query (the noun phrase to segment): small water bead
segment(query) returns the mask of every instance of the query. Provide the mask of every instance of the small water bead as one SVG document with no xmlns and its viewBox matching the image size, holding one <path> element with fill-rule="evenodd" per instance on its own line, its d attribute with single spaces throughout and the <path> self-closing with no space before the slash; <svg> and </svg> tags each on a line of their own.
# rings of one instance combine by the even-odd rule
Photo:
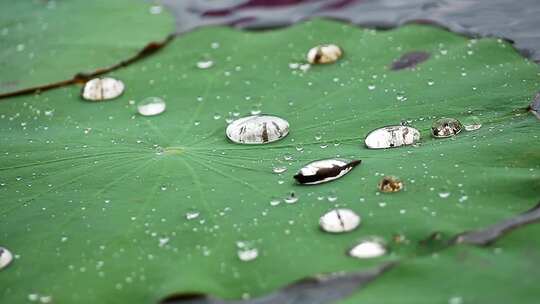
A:
<svg viewBox="0 0 540 304">
<path fill-rule="evenodd" d="M 446 138 L 454 136 L 460 133 L 463 128 L 461 123 L 457 119 L 449 118 L 442 118 L 435 121 L 432 126 L 431 131 L 433 137 L 438 138 Z"/>
<path fill-rule="evenodd" d="M 279 205 L 281 202 L 281 200 L 277 198 L 273 198 L 272 200 L 271 198 L 270 205 L 274 207 Z"/>
<path fill-rule="evenodd" d="M 319 45 L 314 47 L 309 50 L 306 56 L 307 61 L 311 64 L 323 64 L 332 63 L 336 61 L 341 57 L 343 53 L 340 47 L 336 45 L 332 44 L 325 44 L 323 45 Z"/>
<path fill-rule="evenodd" d="M 428 80 L 427 84 L 429 85 L 427 86 L 433 86 L 435 82 L 432 80 Z"/>
<path fill-rule="evenodd" d="M 190 211 L 188 212 L 187 212 L 185 216 L 187 220 L 192 220 L 198 218 L 200 214 L 200 212 L 196 211 Z"/>
<path fill-rule="evenodd" d="M 11 263 L 13 259 L 13 255 L 12 254 L 8 249 L 1 247 L 0 248 L 0 271 L 5 268 Z"/>
<path fill-rule="evenodd" d="M 289 131 L 289 123 L 280 117 L 267 115 L 253 115 L 238 119 L 232 122 L 227 126 L 226 133 L 227 137 L 233 142 L 243 144 L 264 144 L 273 142 L 281 139 L 288 135 Z"/>
<path fill-rule="evenodd" d="M 444 192 L 439 192 L 438 195 L 440 198 L 447 198 L 449 197 L 451 193 L 446 191 L 442 191 Z"/>
<path fill-rule="evenodd" d="M 384 244 L 380 239 L 376 238 L 368 239 L 362 241 L 349 250 L 349 256 L 361 259 L 366 259 L 379 257 L 386 254 L 387 250 Z"/>
<path fill-rule="evenodd" d="M 333 209 L 322 216 L 319 220 L 319 224 L 322 230 L 326 232 L 333 233 L 342 233 L 351 231 L 357 228 L 360 224 L 361 220 L 360 216 L 353 211 L 349 209 Z"/>
<path fill-rule="evenodd" d="M 140 102 L 138 103 L 137 108 L 139 114 L 143 116 L 153 116 L 158 115 L 164 112 L 166 108 L 166 104 L 165 102 L 162 98 L 158 97 L 147 97 Z"/>
<path fill-rule="evenodd" d="M 463 126 L 466 131 L 474 131 L 480 129 L 482 126 L 481 120 L 476 116 L 471 116 L 464 119 L 463 120 Z"/>
<path fill-rule="evenodd" d="M 375 85 L 368 85 L 368 90 L 373 90 L 377 87 Z"/>
<path fill-rule="evenodd" d="M 258 249 L 254 247 L 254 246 L 251 242 L 241 241 L 237 241 L 236 244 L 237 248 L 237 252 L 238 258 L 242 261 L 246 262 L 255 260 L 258 256 Z"/>
<path fill-rule="evenodd" d="M 348 173 L 355 167 L 361 163 L 361 160 L 326 159 L 312 162 L 304 166 L 293 178 L 299 183 L 302 184 L 310 185 L 323 183 L 338 179 Z"/>
<path fill-rule="evenodd" d="M 412 127 L 408 126 L 398 125 L 388 126 L 380 128 L 370 132 L 367 136 L 365 140 L 365 144 L 368 148 L 373 149 L 379 149 L 392 148 L 401 146 L 406 145 L 411 145 L 417 142 L 420 138 L 420 132 L 416 129 Z"/>
<path fill-rule="evenodd" d="M 215 120 L 219 120 L 221 117 L 222 116 L 218 113 L 216 113 L 213 115 L 213 119 Z"/>
<path fill-rule="evenodd" d="M 108 77 L 103 78 L 95 78 L 90 80 L 86 82 L 81 92 L 81 95 L 83 99 L 91 101 L 97 101 L 108 100 L 116 98 L 124 92 L 125 86 L 123 82 L 119 80 Z"/>
<path fill-rule="evenodd" d="M 379 191 L 386 193 L 397 192 L 403 189 L 403 182 L 398 178 L 394 176 L 385 176 L 379 183 L 378 185 Z"/>
<path fill-rule="evenodd" d="M 273 173 L 279 174 L 283 173 L 287 171 L 287 167 L 283 166 L 276 166 L 278 167 L 274 167 L 272 170 Z"/>
<path fill-rule="evenodd" d="M 286 198 L 285 196 L 284 202 L 288 204 L 293 204 L 297 202 L 298 201 L 298 197 L 294 192 L 290 192 L 288 196 Z"/>
<path fill-rule="evenodd" d="M 211 68 L 214 64 L 215 63 L 211 60 L 206 60 L 202 61 L 198 61 L 196 64 L 197 68 L 202 69 L 207 69 Z"/>
</svg>

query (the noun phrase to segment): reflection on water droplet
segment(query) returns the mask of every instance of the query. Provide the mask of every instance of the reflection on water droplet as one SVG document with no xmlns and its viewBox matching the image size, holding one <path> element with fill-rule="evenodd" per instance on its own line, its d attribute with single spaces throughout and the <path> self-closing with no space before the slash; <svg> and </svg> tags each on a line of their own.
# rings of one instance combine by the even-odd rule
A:
<svg viewBox="0 0 540 304">
<path fill-rule="evenodd" d="M 407 98 L 403 92 L 398 92 L 396 95 L 397 102 L 398 101 L 403 102 L 407 100 Z"/>
<path fill-rule="evenodd" d="M 162 98 L 158 97 L 147 97 L 140 102 L 138 103 L 137 108 L 139 114 L 143 116 L 151 116 L 158 115 L 164 112 L 166 108 L 166 104 L 164 100 Z"/>
<path fill-rule="evenodd" d="M 277 166 L 272 169 L 272 172 L 278 174 L 285 173 L 283 172 L 287 171 L 287 167 L 283 166 Z"/>
<path fill-rule="evenodd" d="M 192 220 L 198 218 L 200 214 L 198 211 L 191 211 L 187 212 L 185 216 L 187 220 Z"/>
<path fill-rule="evenodd" d="M 211 60 L 203 60 L 205 61 L 200 61 L 196 63 L 197 68 L 202 69 L 207 69 L 211 68 L 214 64 L 215 63 Z"/>
<path fill-rule="evenodd" d="M 13 259 L 13 255 L 12 254 L 8 249 L 1 247 L 0 248 L 0 270 L 4 269 L 5 268 L 11 263 Z"/>
<path fill-rule="evenodd" d="M 480 129 L 482 126 L 481 119 L 476 116 L 472 116 L 465 118 L 463 121 L 463 126 L 466 131 L 474 131 Z"/>
<path fill-rule="evenodd" d="M 340 159 L 325 159 L 312 162 L 303 167 L 294 177 L 297 182 L 301 184 L 305 184 L 309 185 L 327 182 L 340 178 L 352 170 L 356 166 L 362 162 L 359 160 L 352 160 L 352 161 Z"/>
<path fill-rule="evenodd" d="M 168 244 L 168 243 L 170 239 L 167 237 L 162 237 L 164 238 L 159 238 L 159 247 L 163 247 Z"/>
<path fill-rule="evenodd" d="M 308 62 L 312 64 L 323 64 L 332 63 L 338 60 L 342 56 L 342 52 L 341 48 L 336 45 L 332 44 L 326 44 L 324 45 L 319 45 L 312 48 L 308 52 L 306 56 Z"/>
<path fill-rule="evenodd" d="M 442 118 L 437 120 L 433 123 L 431 132 L 433 137 L 438 138 L 445 138 L 449 137 L 454 136 L 461 132 L 462 128 L 462 124 L 456 119 L 450 118 Z"/>
<path fill-rule="evenodd" d="M 285 203 L 289 204 L 293 204 L 297 202 L 298 200 L 298 198 L 294 192 L 290 192 L 290 193 L 284 200 Z"/>
<path fill-rule="evenodd" d="M 433 86 L 434 85 L 434 81 L 432 80 L 428 80 L 427 84 L 429 85 L 427 86 Z"/>
<path fill-rule="evenodd" d="M 377 87 L 376 86 L 371 84 L 372 85 L 368 85 L 368 90 L 373 90 Z"/>
<path fill-rule="evenodd" d="M 243 144 L 263 144 L 273 142 L 281 139 L 288 135 L 289 131 L 289 123 L 285 120 L 279 117 L 267 115 L 252 115 L 254 116 L 249 116 L 238 119 L 232 122 L 227 126 L 226 133 L 227 137 L 233 142 Z"/>
<path fill-rule="evenodd" d="M 349 209 L 335 209 L 328 212 L 321 217 L 319 221 L 320 226 L 322 230 L 327 232 L 334 233 L 341 233 L 351 231 L 357 228 L 361 221 L 361 217 L 353 211 Z"/>
<path fill-rule="evenodd" d="M 410 145 L 416 143 L 420 138 L 420 132 L 416 129 L 409 126 L 396 125 L 394 126 L 389 126 L 380 128 L 370 132 L 367 136 L 365 140 L 365 144 L 368 148 L 373 149 L 381 149 L 397 147 L 405 145 Z"/>
<path fill-rule="evenodd" d="M 384 243 L 380 239 L 376 238 L 367 239 L 362 241 L 349 250 L 349 255 L 356 258 L 362 259 L 366 259 L 379 257 L 386 254 L 386 249 Z"/>
<path fill-rule="evenodd" d="M 95 101 L 108 100 L 113 99 L 121 95 L 124 91 L 125 87 L 123 82 L 119 80 L 112 78 L 106 77 L 104 78 L 95 78 L 90 80 L 86 82 L 81 92 L 81 95 L 83 99 L 91 101 Z"/>
<path fill-rule="evenodd" d="M 162 185 L 161 184 L 160 189 L 163 191 L 167 190 L 167 186 L 166 185 Z"/>
<path fill-rule="evenodd" d="M 398 178 L 393 176 L 386 176 L 379 182 L 378 186 L 379 190 L 386 193 L 391 192 L 397 192 L 403 189 L 403 185 L 402 181 Z"/>
</svg>

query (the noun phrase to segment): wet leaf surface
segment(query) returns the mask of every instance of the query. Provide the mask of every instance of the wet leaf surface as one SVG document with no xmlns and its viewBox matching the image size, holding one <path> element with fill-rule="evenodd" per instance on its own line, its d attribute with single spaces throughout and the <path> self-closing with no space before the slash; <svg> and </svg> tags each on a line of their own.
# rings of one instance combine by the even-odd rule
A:
<svg viewBox="0 0 540 304">
<path fill-rule="evenodd" d="M 388 31 L 367 30 L 333 21 L 315 20 L 282 30 L 256 33 L 242 32 L 220 27 L 201 29 L 174 40 L 158 54 L 107 75 L 122 80 L 127 88 L 117 99 L 96 103 L 85 102 L 79 98 L 80 87 L 74 86 L 34 95 L 8 99 L 0 103 L 0 203 L 0 245 L 17 257 L 0 274 L 1 302 L 16 303 L 32 298 L 49 297 L 55 302 L 95 303 L 113 299 L 121 303 L 155 303 L 173 294 L 198 293 L 221 299 L 262 298 L 291 283 L 316 274 L 339 272 L 362 272 L 392 261 L 407 262 L 397 277 L 388 272 L 360 293 L 373 300 L 388 274 L 387 286 L 406 280 L 419 281 L 436 278 L 447 269 L 458 273 L 468 269 L 456 267 L 456 256 L 462 249 L 485 257 L 484 249 L 462 247 L 440 252 L 438 260 L 423 255 L 417 258 L 418 243 L 436 230 L 450 236 L 488 226 L 531 208 L 538 200 L 540 125 L 533 114 L 523 110 L 539 88 L 538 66 L 522 58 L 509 44 L 493 39 L 470 40 L 431 26 L 411 25 Z M 290 124 L 289 135 L 276 142 L 260 145 L 241 145 L 230 142 L 224 133 L 228 123 L 258 111 L 284 118 Z M 296 184 L 293 178 L 299 168 L 314 160 L 331 158 L 362 159 L 362 165 L 334 182 L 307 187 Z M 404 120 L 423 134 L 418 144 L 390 149 L 367 149 L 363 142 L 369 131 L 388 125 L 397 125 Z M 342 47 L 345 55 L 333 65 L 317 65 L 304 72 L 289 68 L 289 63 L 302 61 L 308 48 L 329 41 Z M 433 121 L 442 117 L 464 118 L 472 115 L 482 118 L 482 128 L 440 141 L 429 136 Z M 319 217 L 335 208 L 350 209 L 362 217 L 362 224 L 352 232 L 336 235 L 319 230 Z M 390 254 L 373 259 L 353 259 L 346 252 L 364 238 L 375 235 L 387 242 Z M 388 62 L 418 48 L 435 55 L 414 69 L 389 72 Z M 150 96 L 159 96 L 167 101 L 167 110 L 156 116 L 138 115 L 137 103 Z M 407 187 L 394 195 L 379 194 L 378 185 L 383 176 L 398 175 Z M 237 241 L 249 242 L 257 251 L 256 258 L 243 262 L 238 255 Z M 389 303 L 404 287 L 397 288 L 395 293 L 378 294 L 382 303 Z M 509 250 L 508 263 L 522 266 L 519 254 Z M 216 63 L 207 70 L 195 65 L 205 57 Z M 508 269 L 493 256 L 494 272 Z M 437 289 L 430 289 L 423 296 L 438 300 Z M 271 204 L 277 198 L 296 202 Z M 426 275 L 409 277 L 407 271 Z"/>
<path fill-rule="evenodd" d="M 72 78 L 77 73 L 88 72 L 115 64 L 136 54 L 149 42 L 162 40 L 173 31 L 174 25 L 169 13 L 152 14 L 150 5 L 141 1 L 117 0 L 112 1 L 104 0 L 89 1 L 79 0 L 65 1 L 1 1 L 0 6 L 0 44 L 2 48 L 0 55 L 0 68 L 3 72 L 0 76 L 0 94 L 37 86 Z"/>
</svg>

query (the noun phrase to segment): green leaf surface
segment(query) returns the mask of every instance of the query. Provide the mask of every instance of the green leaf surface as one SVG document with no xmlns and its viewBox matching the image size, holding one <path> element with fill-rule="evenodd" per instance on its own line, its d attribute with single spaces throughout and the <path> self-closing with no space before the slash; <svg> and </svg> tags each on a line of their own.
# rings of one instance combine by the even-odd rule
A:
<svg viewBox="0 0 540 304">
<path fill-rule="evenodd" d="M 174 22 L 167 12 L 151 14 L 149 4 L 138 0 L 95 0 L 89 1 L 81 0 L 59 1 L 24 0 L 26 1 L 0 1 L 0 64 L 0 93 L 5 93 L 71 78 L 80 72 L 88 72 L 115 64 L 136 54 L 149 42 L 163 39 L 174 30 Z"/>
<path fill-rule="evenodd" d="M 536 283 L 540 275 L 537 265 L 540 254 L 540 242 L 536 236 L 540 233 L 540 225 L 536 224 L 521 229 L 504 238 L 492 247 L 483 249 L 467 246 L 459 246 L 440 253 L 404 261 L 401 265 L 377 280 L 367 288 L 362 290 L 340 304 L 366 303 L 402 304 L 445 303 L 453 304 L 464 303 L 537 303 L 539 293 Z"/>
<path fill-rule="evenodd" d="M 0 102 L 0 203 L 0 241 L 19 257 L 0 273 L 0 286 L 7 286 L 0 294 L 3 303 L 22 303 L 32 292 L 51 296 L 59 303 L 151 303 L 173 293 L 200 292 L 226 299 L 261 296 L 302 278 L 320 273 L 366 269 L 390 261 L 409 261 L 419 254 L 418 242 L 437 230 L 448 236 L 491 224 L 530 208 L 537 202 L 540 185 L 540 123 L 524 109 L 539 87 L 539 67 L 523 58 L 506 42 L 489 39 L 471 40 L 431 26 L 409 25 L 385 32 L 363 29 L 333 21 L 314 20 L 281 30 L 252 33 L 217 27 L 200 29 L 176 39 L 157 55 L 111 74 L 125 82 L 127 91 L 117 100 L 95 103 L 80 100 L 78 86 Z M 254 109 L 288 119 L 291 133 L 279 142 L 255 146 L 234 145 L 225 138 L 226 118 L 247 115 Z M 308 161 L 336 157 L 362 159 L 363 163 L 336 182 L 306 187 L 295 185 L 292 176 Z M 409 120 L 423 135 L 419 146 L 369 151 L 362 143 L 369 130 Z M 348 234 L 332 235 L 318 230 L 318 217 L 335 206 L 351 208 L 363 217 L 360 228 Z M 312 67 L 306 74 L 289 68 L 289 62 L 301 62 L 308 48 L 329 41 L 342 47 L 346 55 L 336 64 Z M 464 120 L 473 115 L 481 117 L 483 128 L 439 141 L 428 136 L 433 119 L 445 116 Z M 356 260 L 346 255 L 347 249 L 366 236 L 380 236 L 389 242 L 390 255 L 372 260 Z M 421 257 L 410 266 L 435 277 L 455 264 L 455 251 L 442 251 L 438 260 Z M 390 71 L 391 61 L 412 50 L 432 53 L 431 58 L 414 69 Z M 137 115 L 135 103 L 150 96 L 164 97 L 168 110 L 155 118 Z M 377 193 L 377 184 L 384 175 L 397 175 L 405 181 L 405 191 L 392 194 Z M 236 241 L 250 241 L 259 251 L 259 258 L 248 263 L 238 260 Z M 270 200 L 287 196 L 293 190 L 299 198 L 298 202 L 271 207 Z M 406 269 L 388 272 L 390 283 L 408 280 Z M 196 61 L 210 59 L 216 63 L 211 69 L 197 69 Z M 273 174 L 273 166 L 288 166 L 286 173 Z M 200 211 L 198 219 L 186 220 L 186 213 Z M 392 298 L 391 290 L 375 296 Z M 473 254 L 487 254 L 481 249 L 470 249 Z M 328 195 L 337 196 L 337 202 L 328 202 Z M 441 282 L 429 281 L 435 289 Z M 438 196 L 449 191 L 447 199 Z"/>
</svg>

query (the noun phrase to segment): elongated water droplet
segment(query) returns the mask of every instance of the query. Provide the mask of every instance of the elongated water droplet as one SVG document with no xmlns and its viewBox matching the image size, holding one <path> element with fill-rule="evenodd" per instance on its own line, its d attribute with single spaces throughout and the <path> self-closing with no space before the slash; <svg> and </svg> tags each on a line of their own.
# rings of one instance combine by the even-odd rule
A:
<svg viewBox="0 0 540 304">
<path fill-rule="evenodd" d="M 349 209 L 335 209 L 330 211 L 325 214 L 320 218 L 319 222 L 321 229 L 327 232 L 334 233 L 341 233 L 351 231 L 357 228 L 361 221 L 361 217 L 353 211 Z"/>
<path fill-rule="evenodd" d="M 158 115 L 164 112 L 166 108 L 166 104 L 164 100 L 162 98 L 158 97 L 147 97 L 140 102 L 138 103 L 137 108 L 139 114 L 145 116 L 151 116 Z"/>
<path fill-rule="evenodd" d="M 399 178 L 392 176 L 386 176 L 379 182 L 378 187 L 381 192 L 389 193 L 390 192 L 397 192 L 403 189 L 403 183 Z"/>
<path fill-rule="evenodd" d="M 385 246 L 383 242 L 377 238 L 373 238 L 371 239 L 367 239 L 362 241 L 349 250 L 349 255 L 356 258 L 362 259 L 366 259 L 379 257 L 386 254 L 386 250 Z"/>
<path fill-rule="evenodd" d="M 325 159 L 312 162 L 303 167 L 294 177 L 298 183 L 310 185 L 311 184 L 317 184 L 331 181 L 340 178 L 352 170 L 356 166 L 361 163 L 361 160 L 354 160 L 350 161 L 341 159 Z"/>
<path fill-rule="evenodd" d="M 82 98 L 86 100 L 93 101 L 99 101 L 113 99 L 121 95 L 124 91 L 125 87 L 123 82 L 119 80 L 112 78 L 107 77 L 103 78 L 96 78 L 92 79 L 85 83 L 81 93 Z"/>
<path fill-rule="evenodd" d="M 238 119 L 229 124 L 226 130 L 227 137 L 233 142 L 243 144 L 264 144 L 276 141 L 281 139 L 288 135 L 289 131 L 289 123 L 280 117 L 267 115 L 252 115 L 254 116 L 249 116 Z"/>
<path fill-rule="evenodd" d="M 454 136 L 461 132 L 463 128 L 461 123 L 457 119 L 449 118 L 442 118 L 437 120 L 433 123 L 431 132 L 433 137 L 438 138 L 445 138 Z"/>
<path fill-rule="evenodd" d="M 463 121 L 463 126 L 466 131 L 474 131 L 480 129 L 482 126 L 481 120 L 476 116 L 472 116 L 465 118 Z"/>
<path fill-rule="evenodd" d="M 342 56 L 342 52 L 341 48 L 336 45 L 332 44 L 327 44 L 323 45 L 319 45 L 312 48 L 308 51 L 306 58 L 310 64 L 323 64 L 332 63 L 338 60 Z"/>
<path fill-rule="evenodd" d="M 13 255 L 12 254 L 8 249 L 1 247 L 0 248 L 0 270 L 4 269 L 5 268 L 11 263 L 13 259 Z"/>
<path fill-rule="evenodd" d="M 367 136 L 365 140 L 365 144 L 368 148 L 373 149 L 381 149 L 399 147 L 405 145 L 410 145 L 416 143 L 420 138 L 420 132 L 416 129 L 412 127 L 408 126 L 398 125 L 388 126 L 377 129 L 370 132 Z"/>
</svg>

